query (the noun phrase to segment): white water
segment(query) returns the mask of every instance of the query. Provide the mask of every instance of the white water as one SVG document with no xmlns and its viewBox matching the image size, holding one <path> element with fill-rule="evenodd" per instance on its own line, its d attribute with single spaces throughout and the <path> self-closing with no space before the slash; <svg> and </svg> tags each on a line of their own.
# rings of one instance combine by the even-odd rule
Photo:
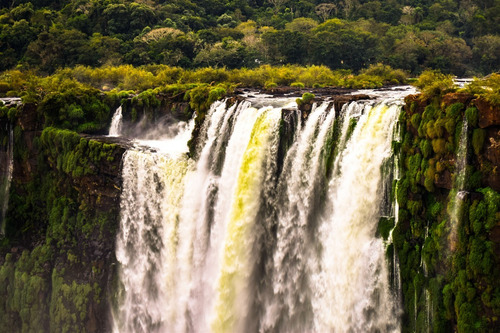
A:
<svg viewBox="0 0 500 333">
<path fill-rule="evenodd" d="M 310 262 L 316 260 L 317 255 L 311 242 L 310 225 L 315 196 L 319 189 L 324 172 L 323 148 L 331 131 L 335 116 L 335 110 L 326 111 L 330 103 L 324 102 L 321 106 L 315 107 L 309 116 L 305 125 L 289 152 L 286 159 L 282 177 L 278 186 L 281 193 L 278 210 L 278 220 L 277 243 L 274 255 L 272 289 L 273 293 L 266 309 L 266 313 L 262 325 L 262 330 L 299 331 L 306 331 L 311 329 L 312 320 L 311 305 L 311 288 L 309 279 L 312 273 Z"/>
<path fill-rule="evenodd" d="M 122 135 L 122 121 L 123 117 L 122 112 L 122 106 L 119 106 L 116 110 L 112 118 L 112 119 L 109 131 L 109 136 L 118 136 Z"/>
<path fill-rule="evenodd" d="M 338 178 L 331 182 L 329 198 L 330 206 L 321 224 L 318 236 L 322 246 L 322 255 L 320 261 L 320 269 L 316 277 L 314 293 L 319 296 L 313 303 L 315 317 L 315 331 L 329 331 L 348 332 L 399 331 L 399 322 L 389 284 L 384 252 L 385 248 L 381 239 L 374 238 L 378 222 L 380 205 L 383 198 L 380 191 L 382 178 L 381 169 L 383 161 L 391 156 L 391 145 L 392 133 L 400 107 L 380 104 L 363 113 L 346 147 L 341 153 Z"/>
<path fill-rule="evenodd" d="M 189 124 L 179 123 L 178 136 L 167 138 L 159 142 L 150 140 L 136 140 L 136 148 L 127 151 L 124 156 L 122 173 L 123 183 L 120 208 L 120 232 L 117 238 L 116 254 L 119 265 L 120 287 L 118 308 L 114 312 L 114 332 L 158 332 L 171 331 L 173 327 L 168 325 L 178 316 L 178 309 L 171 299 L 177 288 L 178 281 L 176 271 L 177 235 L 179 227 L 179 216 L 186 175 L 191 172 L 192 162 L 183 153 L 187 152 L 187 144 L 194 122 Z M 139 148 L 146 146 L 153 148 Z"/>
<path fill-rule="evenodd" d="M 455 179 L 453 188 L 451 195 L 454 193 L 454 197 L 450 199 L 452 207 L 450 214 L 450 229 L 448 242 L 449 248 L 452 252 L 456 249 L 456 245 L 458 242 L 458 229 L 460 222 L 460 215 L 467 192 L 464 191 L 465 183 L 465 172 L 467 164 L 468 133 L 468 124 L 465 118 L 462 127 L 459 144 L 456 157 L 455 172 Z"/>
<path fill-rule="evenodd" d="M 327 102 L 315 106 L 305 123 L 292 124 L 295 128 L 294 142 L 284 156 L 282 172 L 278 174 L 278 152 L 280 145 L 281 107 L 294 108 L 293 99 L 269 100 L 259 97 L 230 106 L 223 102 L 215 102 L 207 114 L 200 136 L 203 140 L 198 150 L 197 165 L 184 154 L 191 127 L 184 124 L 161 140 L 140 140 L 124 155 L 121 207 L 121 230 L 117 240 L 117 254 L 121 287 L 117 306 L 113 313 L 114 332 L 346 332 L 399 331 L 399 303 L 391 291 L 383 241 L 374 236 L 383 200 L 383 177 L 380 166 L 391 156 L 391 140 L 399 109 L 397 105 L 353 103 L 344 107 L 339 118 Z M 338 120 L 338 155 L 332 162 L 332 178 L 327 178 L 327 159 L 334 130 Z M 358 119 L 358 124 L 349 137 L 347 131 L 352 118 Z"/>
<path fill-rule="evenodd" d="M 8 209 L 9 197 L 10 186 L 12 178 L 13 170 L 13 130 L 11 125 L 7 125 L 10 127 L 8 128 L 9 138 L 7 144 L 6 150 L 3 154 L 2 153 L 3 157 L 0 161 L 2 164 L 2 172 L 0 175 L 0 213 L 0 235 L 5 235 L 5 217 Z"/>
</svg>

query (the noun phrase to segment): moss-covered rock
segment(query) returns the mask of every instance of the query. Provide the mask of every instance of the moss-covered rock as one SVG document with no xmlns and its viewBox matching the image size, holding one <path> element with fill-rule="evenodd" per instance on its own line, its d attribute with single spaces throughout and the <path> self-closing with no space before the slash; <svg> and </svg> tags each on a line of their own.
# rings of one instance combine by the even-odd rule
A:
<svg viewBox="0 0 500 333">
<path fill-rule="evenodd" d="M 15 146 L 14 175 L 11 186 L 8 212 L 6 218 L 6 234 L 0 243 L 0 322 L 12 332 L 109 332 L 108 308 L 108 284 L 114 273 L 114 241 L 118 225 L 120 186 L 120 169 L 121 157 L 125 149 L 115 144 L 94 140 L 71 131 L 47 127 L 42 132 L 23 130 L 18 119 Z"/>
<path fill-rule="evenodd" d="M 496 144 L 500 134 L 490 115 L 486 114 L 473 95 L 454 93 L 442 96 L 428 96 L 428 100 L 409 95 L 402 117 L 403 140 L 401 152 L 403 164 L 402 177 L 398 182 L 396 196 L 400 205 L 399 220 L 393 234 L 395 247 L 400 259 L 405 313 L 402 331 L 411 332 L 431 329 L 436 332 L 448 331 L 469 332 L 494 332 L 499 328 L 500 266 L 499 246 L 500 238 L 499 188 L 495 178 L 498 164 Z M 459 170 L 456 155 L 459 145 L 468 145 L 466 163 L 464 170 Z M 467 121 L 467 142 L 460 138 L 465 117 Z M 458 187 L 459 172 L 463 172 L 465 180 L 462 188 Z"/>
</svg>

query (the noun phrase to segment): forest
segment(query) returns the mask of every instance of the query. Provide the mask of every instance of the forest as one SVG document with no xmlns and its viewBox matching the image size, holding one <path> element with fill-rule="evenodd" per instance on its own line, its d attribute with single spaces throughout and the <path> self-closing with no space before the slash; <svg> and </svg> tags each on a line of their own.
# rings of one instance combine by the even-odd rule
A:
<svg viewBox="0 0 500 333">
<path fill-rule="evenodd" d="M 253 68 L 267 64 L 275 66 L 290 64 L 305 66 L 323 65 L 333 69 L 344 69 L 356 72 L 373 64 L 381 63 L 417 76 L 426 68 L 460 76 L 479 76 L 500 70 L 500 0 L 390 0 L 386 1 L 338 0 L 327 2 L 307 0 L 174 0 L 170 1 L 152 0 L 131 1 L 123 0 L 83 0 L 49 1 L 2 0 L 0 10 L 0 70 L 31 70 L 40 75 L 53 74 L 57 69 L 79 65 L 94 67 L 128 65 L 139 66 L 157 64 L 193 69 L 202 67 L 227 68 Z"/>
</svg>

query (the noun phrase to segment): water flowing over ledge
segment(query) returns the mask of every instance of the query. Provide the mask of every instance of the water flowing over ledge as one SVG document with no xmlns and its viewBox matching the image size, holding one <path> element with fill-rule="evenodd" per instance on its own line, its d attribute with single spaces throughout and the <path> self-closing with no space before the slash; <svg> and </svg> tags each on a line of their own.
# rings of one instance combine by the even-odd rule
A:
<svg viewBox="0 0 500 333">
<path fill-rule="evenodd" d="M 163 140 L 148 141 L 140 140 L 136 144 L 151 148 L 132 148 L 124 155 L 121 206 L 121 229 L 117 241 L 120 283 L 118 302 L 113 313 L 115 332 L 226 332 L 381 331 L 399 331 L 400 304 L 396 300 L 397 291 L 391 288 L 384 242 L 376 233 L 385 191 L 379 190 L 393 181 L 384 179 L 381 166 L 392 158 L 393 132 L 400 109 L 398 97 L 388 101 L 362 101 L 345 104 L 341 110 L 336 110 L 333 102 L 325 101 L 315 105 L 305 121 L 292 98 L 271 99 L 265 96 L 251 96 L 229 106 L 227 101 L 215 102 L 208 112 L 200 132 L 199 157 L 196 163 L 184 156 L 173 142 L 186 143 L 185 129 Z"/>
</svg>

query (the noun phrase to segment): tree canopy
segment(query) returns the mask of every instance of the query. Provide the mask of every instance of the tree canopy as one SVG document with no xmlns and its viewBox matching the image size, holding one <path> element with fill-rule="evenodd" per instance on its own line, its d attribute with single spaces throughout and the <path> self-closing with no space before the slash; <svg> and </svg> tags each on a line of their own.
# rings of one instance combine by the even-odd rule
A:
<svg viewBox="0 0 500 333">
<path fill-rule="evenodd" d="M 0 5 L 0 71 L 16 68 L 34 70 L 48 75 L 60 68 L 81 65 L 93 66 L 130 64 L 135 65 L 160 64 L 190 68 L 208 66 L 234 68 L 251 68 L 266 64 L 325 65 L 333 69 L 360 69 L 376 63 L 382 63 L 417 74 L 426 69 L 435 69 L 461 76 L 486 74 L 500 71 L 500 0 L 405 0 L 372 1 L 360 0 L 322 1 L 308 0 L 230 0 L 181 0 L 163 1 L 93 0 L 39 1 L 1 0 Z"/>
</svg>

